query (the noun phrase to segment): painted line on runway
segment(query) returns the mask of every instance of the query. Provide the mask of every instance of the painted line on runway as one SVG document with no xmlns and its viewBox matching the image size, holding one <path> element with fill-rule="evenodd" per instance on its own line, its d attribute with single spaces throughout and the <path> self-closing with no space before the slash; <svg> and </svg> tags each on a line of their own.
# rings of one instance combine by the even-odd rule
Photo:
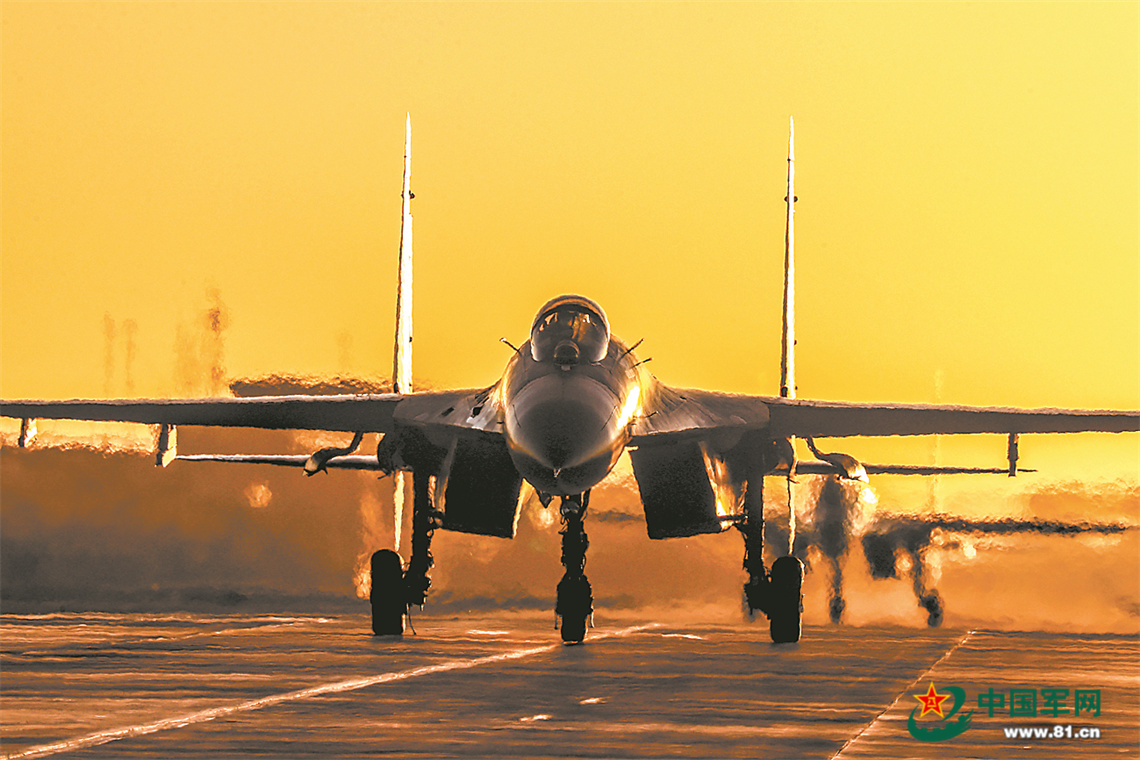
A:
<svg viewBox="0 0 1140 760">
<path fill-rule="evenodd" d="M 333 622 L 327 618 L 311 618 L 307 619 L 213 630 L 203 630 L 167 635 L 157 635 L 118 639 L 106 637 L 89 641 L 74 641 L 64 644 L 24 651 L 5 651 L 9 655 L 33 656 L 56 652 L 77 649 L 94 649 L 98 648 L 113 649 L 143 644 L 182 641 L 200 637 L 219 636 L 252 632 L 262 633 L 271 630 L 297 627 L 319 623 Z"/>
<path fill-rule="evenodd" d="M 149 643 L 171 641 L 181 641 L 201 637 L 220 636 L 250 632 L 262 633 L 271 630 L 297 627 L 317 623 L 326 623 L 332 620 L 325 618 L 315 618 L 310 620 L 274 623 L 269 623 L 253 626 L 237 627 L 215 630 L 196 631 L 173 635 L 142 637 L 120 641 L 110 641 L 109 644 L 116 645 Z"/>
<path fill-rule="evenodd" d="M 8 760 L 35 758 L 102 745 L 115 741 L 184 727 L 239 713 L 254 711 L 286 703 L 332 694 L 348 692 L 383 683 L 405 680 L 438 673 L 475 668 L 484 665 L 521 659 L 559 649 L 564 645 L 558 643 L 531 647 L 467 660 L 456 660 L 400 671 L 335 682 L 204 710 L 184 715 L 136 725 L 102 731 L 73 739 L 33 747 L 17 753 L 5 755 Z M 662 625 L 653 623 L 592 635 L 591 641 L 624 637 Z"/>
<path fill-rule="evenodd" d="M 831 756 L 828 760 L 836 760 L 842 757 L 849 747 L 859 740 L 879 719 L 893 708 L 905 697 L 910 695 L 910 691 L 978 632 L 976 630 L 972 630 L 967 633 L 952 646 L 933 664 L 917 677 L 904 689 L 898 695 L 888 706 L 877 715 L 861 730 L 844 744 L 837 753 Z"/>
</svg>

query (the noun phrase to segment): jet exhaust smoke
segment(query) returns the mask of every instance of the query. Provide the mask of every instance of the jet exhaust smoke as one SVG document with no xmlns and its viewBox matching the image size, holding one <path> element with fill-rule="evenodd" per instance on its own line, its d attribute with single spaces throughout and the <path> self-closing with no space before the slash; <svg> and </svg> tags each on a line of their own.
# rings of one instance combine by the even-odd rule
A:
<svg viewBox="0 0 1140 760">
<path fill-rule="evenodd" d="M 115 356 L 114 348 L 116 336 L 116 324 L 110 313 L 105 313 L 103 317 L 103 325 L 105 352 L 104 357 L 104 396 L 111 397 L 114 376 Z"/>
<path fill-rule="evenodd" d="M 0 602 L 8 612 L 46 612 L 60 609 L 242 611 L 354 611 L 367 616 L 367 604 L 358 598 L 357 558 L 393 542 L 391 491 L 371 474 L 341 471 L 306 479 L 295 469 L 177 462 L 161 471 L 146 452 L 4 448 L 0 461 Z M 941 612 L 946 624 L 1027 630 L 1140 632 L 1140 580 L 1121 570 L 1140 564 L 1140 501 L 1132 484 L 1044 486 L 1021 497 L 1034 514 L 988 521 L 932 516 L 875 513 L 859 484 L 814 482 L 801 475 L 797 551 L 816 565 L 805 580 L 805 622 L 825 624 L 835 609 L 845 624 L 926 625 L 929 612 Z M 647 618 L 728 619 L 739 613 L 742 546 L 735 532 L 661 541 L 648 540 L 634 480 L 625 464 L 593 493 L 586 523 L 591 545 L 588 568 L 600 621 L 625 609 Z M 554 589 L 561 574 L 557 508 L 527 497 L 514 541 L 438 531 L 431 547 L 436 559 L 426 614 L 509 608 L 554 609 Z M 184 451 L 289 452 L 322 445 L 311 436 L 272 431 L 183 428 L 179 440 Z M 936 597 L 946 608 L 916 610 L 917 594 L 932 595 L 932 561 L 942 566 Z M 1118 522 L 1081 524 L 1064 516 L 1094 511 Z M 769 503 L 769 525 L 779 527 L 780 504 Z M 905 582 L 875 581 L 892 573 Z"/>
<path fill-rule="evenodd" d="M 133 396 L 135 391 L 134 374 L 134 364 L 137 354 L 137 346 L 136 341 L 138 326 L 136 320 L 128 319 L 123 322 L 123 329 L 125 340 L 124 373 L 125 391 L 127 396 Z"/>
<path fill-rule="evenodd" d="M 334 395 L 391 393 L 392 389 L 391 382 L 358 377 L 336 376 L 329 378 L 321 378 L 314 376 L 282 375 L 270 375 L 254 378 L 240 378 L 230 381 L 228 388 L 235 397 L 250 397 L 274 395 Z"/>
<path fill-rule="evenodd" d="M 230 312 L 221 299 L 220 291 L 215 288 L 207 292 L 207 306 L 198 313 L 189 324 L 179 324 L 176 329 L 175 344 L 175 380 L 180 391 L 187 396 L 203 395 L 212 396 L 222 395 L 226 389 L 224 353 L 224 334 L 230 323 Z"/>
</svg>

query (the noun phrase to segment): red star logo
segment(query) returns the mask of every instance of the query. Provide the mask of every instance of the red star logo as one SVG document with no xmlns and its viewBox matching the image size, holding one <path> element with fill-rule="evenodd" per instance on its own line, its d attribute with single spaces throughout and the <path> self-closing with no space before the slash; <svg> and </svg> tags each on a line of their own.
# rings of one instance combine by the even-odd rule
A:
<svg viewBox="0 0 1140 760">
<path fill-rule="evenodd" d="M 928 691 L 925 695 L 913 695 L 922 705 L 923 709 L 919 717 L 925 716 L 929 712 L 933 712 L 937 714 L 939 718 L 944 718 L 942 707 L 942 703 L 951 696 L 948 694 L 939 695 L 931 681 Z"/>
</svg>

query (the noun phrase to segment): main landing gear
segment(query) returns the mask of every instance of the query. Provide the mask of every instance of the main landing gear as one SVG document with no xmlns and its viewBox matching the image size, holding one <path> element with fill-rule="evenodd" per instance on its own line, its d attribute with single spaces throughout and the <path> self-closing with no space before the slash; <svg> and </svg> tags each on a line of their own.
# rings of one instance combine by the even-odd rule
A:
<svg viewBox="0 0 1140 760">
<path fill-rule="evenodd" d="M 750 612 L 761 611 L 769 618 L 771 639 L 775 643 L 798 643 L 801 633 L 803 563 L 793 555 L 782 556 L 774 562 L 770 574 L 765 569 L 763 559 L 763 479 L 760 475 L 749 479 L 745 499 L 745 519 L 736 525 L 744 537 L 745 550 L 744 567 L 749 576 L 744 587 L 745 599 Z"/>
<path fill-rule="evenodd" d="M 557 587 L 556 615 L 561 621 L 560 629 L 562 640 L 568 644 L 578 644 L 584 640 L 587 626 L 592 612 L 592 590 L 584 572 L 586 553 L 589 543 L 583 524 L 586 509 L 588 505 L 590 491 L 579 495 L 562 497 L 560 508 L 563 528 L 560 532 L 562 539 L 562 563 L 566 571 Z"/>
<path fill-rule="evenodd" d="M 412 556 L 405 571 L 402 566 L 399 554 L 391 549 L 382 549 L 373 554 L 371 560 L 371 586 L 372 630 L 375 635 L 402 635 L 404 618 L 410 604 L 423 606 L 431 581 L 428 574 L 434 562 L 430 550 L 431 537 L 438 526 L 437 516 L 432 507 L 431 481 L 429 475 L 413 474 Z"/>
</svg>

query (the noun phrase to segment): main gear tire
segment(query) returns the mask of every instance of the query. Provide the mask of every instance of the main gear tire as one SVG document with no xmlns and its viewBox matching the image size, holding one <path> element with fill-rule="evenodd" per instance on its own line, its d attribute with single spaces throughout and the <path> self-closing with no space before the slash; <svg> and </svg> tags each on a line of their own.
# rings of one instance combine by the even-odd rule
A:
<svg viewBox="0 0 1140 760">
<path fill-rule="evenodd" d="M 382 549 L 374 553 L 371 558 L 371 590 L 370 595 L 373 635 L 403 635 L 404 617 L 407 608 L 404 585 L 402 564 L 399 554 L 389 549 Z"/>
<path fill-rule="evenodd" d="M 799 641 L 802 629 L 802 583 L 804 571 L 802 562 L 794 556 L 783 556 L 774 562 L 770 576 L 771 588 L 770 635 L 774 643 L 794 643 Z"/>
</svg>

